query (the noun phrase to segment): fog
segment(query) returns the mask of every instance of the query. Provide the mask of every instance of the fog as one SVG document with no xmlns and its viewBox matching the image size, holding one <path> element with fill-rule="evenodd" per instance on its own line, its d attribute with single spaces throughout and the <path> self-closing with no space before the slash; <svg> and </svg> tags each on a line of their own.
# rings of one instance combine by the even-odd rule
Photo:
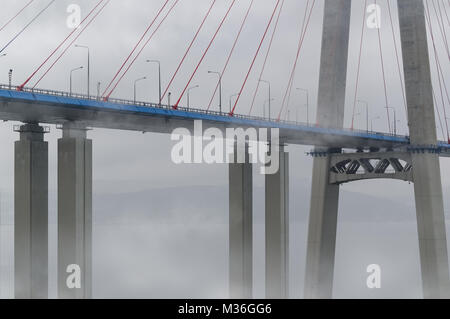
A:
<svg viewBox="0 0 450 319">
<path fill-rule="evenodd" d="M 167 135 L 93 129 L 88 134 L 94 145 L 93 253 L 94 273 L 93 293 L 95 298 L 211 298 L 228 296 L 228 170 L 226 165 L 174 165 L 169 157 L 173 143 Z M 344 185 L 341 193 L 336 257 L 334 298 L 421 298 L 421 284 L 417 233 L 412 185 L 396 181 L 376 180 Z M 91 92 L 96 92 L 96 82 L 102 82 L 102 89 L 112 78 L 161 5 L 162 0 L 113 0 L 76 43 L 89 46 L 91 51 Z M 167 84 L 210 3 L 205 0 L 180 0 L 180 2 L 118 87 L 112 96 L 133 99 L 133 80 L 143 76 L 150 77 L 138 85 L 138 100 L 156 102 L 158 94 L 157 69 L 145 59 L 161 59 L 163 84 Z M 0 58 L 0 83 L 8 83 L 8 70 L 13 68 L 13 84 L 21 84 L 71 30 L 66 25 L 68 4 L 79 4 L 84 16 L 96 1 L 59 0 L 7 49 L 7 56 Z M 290 146 L 290 295 L 294 298 L 302 298 L 304 275 L 312 161 L 306 154 L 312 146 Z M 19 123 L 1 122 L 0 126 L 1 298 L 13 298 L 13 171 L 14 141 L 19 138 L 12 127 Z M 274 113 L 278 114 L 293 62 L 306 1 L 286 0 L 264 78 L 271 81 Z M 239 91 L 275 2 L 271 1 L 256 1 L 223 81 L 223 104 L 228 106 L 229 96 Z M 237 3 L 191 84 L 200 86 L 191 94 L 191 106 L 202 108 L 209 102 L 217 80 L 206 71 L 222 69 L 249 1 L 243 0 Z M 359 98 L 368 101 L 375 131 L 387 132 L 387 127 L 383 86 L 376 30 L 367 29 L 363 50 Z M 314 122 L 317 97 L 323 0 L 317 0 L 294 80 L 295 87 L 308 89 L 310 96 L 310 120 Z M 56 298 L 56 145 L 61 132 L 52 125 L 46 139 L 49 143 L 49 223 L 49 296 Z M 264 177 L 254 170 L 254 296 L 264 298 Z M 386 64 L 389 102 L 397 110 L 399 133 L 406 134 L 406 120 L 386 7 L 381 1 L 383 46 Z M 174 98 L 179 96 L 230 1 L 220 0 L 171 88 Z M 363 14 L 363 1 L 353 1 L 345 126 L 350 127 L 352 114 L 360 31 Z M 69 70 L 86 64 L 86 51 L 71 47 L 38 87 L 69 91 Z M 236 112 L 247 115 L 267 47 L 265 41 Z M 48 1 L 38 0 L 0 34 L 0 43 L 6 43 Z M 441 159 L 447 226 L 449 232 L 450 196 L 450 160 Z M 297 91 L 291 99 L 290 116 L 306 122 L 305 97 Z M 366 266 L 376 263 L 382 268 L 382 289 L 368 289 Z M 0 23 L 9 19 L 26 1 L 0 0 Z M 86 69 L 74 74 L 74 92 L 86 93 Z M 268 92 L 261 86 L 255 106 L 255 115 L 260 115 Z M 356 128 L 365 129 L 365 110 L 361 109 L 356 117 Z M 441 60 L 446 57 L 442 40 L 437 43 Z M 450 79 L 450 65 L 443 62 L 445 80 Z M 396 5 L 393 5 L 394 25 L 398 26 Z M 432 66 L 434 86 L 438 87 L 436 72 Z"/>
</svg>

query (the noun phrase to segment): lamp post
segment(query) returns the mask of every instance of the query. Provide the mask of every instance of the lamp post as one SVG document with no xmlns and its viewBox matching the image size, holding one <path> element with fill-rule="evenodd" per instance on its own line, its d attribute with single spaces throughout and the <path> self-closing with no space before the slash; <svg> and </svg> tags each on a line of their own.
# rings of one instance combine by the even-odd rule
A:
<svg viewBox="0 0 450 319">
<path fill-rule="evenodd" d="M 238 93 L 231 95 L 229 99 L 229 105 L 230 113 L 231 115 L 232 107 L 232 101 L 233 97 L 235 97 L 239 95 L 239 93 Z"/>
<path fill-rule="evenodd" d="M 220 72 L 214 71 L 208 71 L 209 74 L 217 74 L 219 77 L 219 109 L 220 115 L 222 112 L 222 74 Z"/>
<path fill-rule="evenodd" d="M 366 108 L 366 130 L 369 131 L 369 103 L 366 101 L 362 100 L 358 100 L 359 103 L 365 104 Z"/>
<path fill-rule="evenodd" d="M 10 69 L 8 73 L 9 85 L 9 90 L 11 90 L 12 86 L 12 81 L 13 69 Z"/>
<path fill-rule="evenodd" d="M 391 109 L 393 110 L 394 116 L 394 135 L 397 135 L 397 125 L 396 112 L 395 108 L 391 107 L 386 107 L 388 110 Z"/>
<path fill-rule="evenodd" d="M 307 89 L 301 88 L 296 88 L 296 90 L 305 92 L 306 94 L 306 102 L 307 118 L 307 125 L 309 126 L 309 97 L 309 91 Z"/>
<path fill-rule="evenodd" d="M 266 116 L 266 108 L 267 102 L 270 102 L 268 99 L 264 101 L 263 108 L 263 118 L 267 117 Z M 273 98 L 270 100 L 274 101 L 275 99 Z"/>
<path fill-rule="evenodd" d="M 171 97 L 172 93 L 170 92 L 168 92 L 168 107 L 170 110 L 171 106 Z"/>
<path fill-rule="evenodd" d="M 145 62 L 150 63 L 156 63 L 158 64 L 158 68 L 159 88 L 159 106 L 161 106 L 162 101 L 162 91 L 161 74 L 161 64 L 159 60 L 148 60 Z"/>
<path fill-rule="evenodd" d="M 194 89 L 199 87 L 199 85 L 194 85 L 196 86 L 193 86 L 189 88 L 188 87 L 187 94 L 187 107 L 189 111 L 190 108 L 190 91 Z"/>
<path fill-rule="evenodd" d="M 72 69 L 70 72 L 70 96 L 72 96 L 72 76 L 73 72 L 83 69 L 83 66 L 80 66 L 80 67 Z"/>
<path fill-rule="evenodd" d="M 144 80 L 148 78 L 145 76 L 140 78 L 139 78 L 134 81 L 134 103 L 136 103 L 136 94 L 137 96 L 136 90 L 136 86 L 138 82 Z"/>
<path fill-rule="evenodd" d="M 88 49 L 87 50 L 87 54 L 88 52 L 87 59 L 87 94 L 89 99 L 90 93 L 90 50 L 88 46 L 80 45 L 75 45 L 75 47 L 80 48 Z"/>
<path fill-rule="evenodd" d="M 450 133 L 447 131 L 448 144 L 450 144 Z M 447 120 L 450 120 L 450 117 L 446 117 Z"/>
<path fill-rule="evenodd" d="M 101 82 L 97 82 L 97 100 L 100 100 L 100 92 Z"/>
<path fill-rule="evenodd" d="M 268 84 L 268 89 L 269 111 L 268 118 L 270 122 L 271 116 L 271 86 L 270 82 L 265 80 L 259 79 L 259 81 L 264 83 Z"/>
</svg>

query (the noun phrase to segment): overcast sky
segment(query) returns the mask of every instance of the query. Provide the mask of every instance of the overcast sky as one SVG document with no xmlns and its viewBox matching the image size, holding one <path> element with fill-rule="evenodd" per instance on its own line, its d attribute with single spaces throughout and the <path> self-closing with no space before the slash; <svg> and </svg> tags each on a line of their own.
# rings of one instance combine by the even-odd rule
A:
<svg viewBox="0 0 450 319">
<path fill-rule="evenodd" d="M 138 269 L 150 271 L 154 256 L 163 256 L 158 267 L 199 279 L 203 271 L 187 262 L 188 271 L 178 269 L 170 261 L 184 249 L 176 243 L 190 243 L 191 247 L 214 238 L 222 245 L 212 255 L 226 263 L 227 253 L 227 228 L 223 225 L 215 232 L 208 228 L 210 214 L 221 216 L 215 225 L 226 221 L 228 171 L 225 165 L 176 165 L 170 162 L 171 143 L 169 136 L 97 129 L 88 133 L 94 142 L 94 209 L 94 215 L 105 216 L 112 212 L 105 211 L 105 201 L 117 195 L 128 205 L 126 210 L 117 209 L 122 224 L 103 229 L 106 218 L 99 218 L 94 245 L 99 252 L 95 265 L 97 274 L 114 260 L 118 263 L 108 274 L 119 272 L 123 281 L 130 283 L 131 272 L 119 257 L 126 250 L 128 259 L 148 264 Z M 112 0 L 76 43 L 89 46 L 91 53 L 91 93 L 96 93 L 96 83 L 101 82 L 102 89 L 111 80 L 164 1 L 160 0 Z M 146 63 L 147 58 L 161 60 L 163 90 L 170 79 L 211 2 L 207 0 L 181 0 L 119 85 L 112 97 L 133 99 L 133 81 L 146 75 L 149 79 L 138 83 L 138 100 L 157 102 L 158 94 L 157 69 L 155 65 Z M 8 54 L 0 59 L 0 83 L 8 83 L 8 70 L 13 68 L 13 84 L 21 84 L 71 31 L 67 26 L 67 7 L 72 4 L 80 5 L 83 18 L 98 1 L 90 0 L 58 0 L 15 41 L 4 51 Z M 133 205 L 132 194 L 141 194 L 141 199 L 148 192 L 172 189 L 176 200 L 176 192 L 194 186 L 217 187 L 222 203 L 213 213 L 210 208 L 177 210 L 176 216 L 192 215 L 196 223 L 189 222 L 190 230 L 166 227 L 167 221 L 153 220 L 151 216 L 165 210 L 164 206 L 155 208 L 148 202 L 147 229 L 123 229 L 128 216 L 141 209 Z M 273 114 L 278 114 L 294 61 L 306 0 L 286 0 L 264 76 L 272 84 Z M 223 80 L 223 105 L 227 109 L 229 96 L 239 91 L 276 1 L 272 0 L 256 0 Z M 200 87 L 191 93 L 191 106 L 205 108 L 215 87 L 216 76 L 208 74 L 208 70 L 217 71 L 222 69 L 250 0 L 238 0 L 192 82 Z M 374 130 L 387 132 L 387 124 L 376 29 L 366 29 L 358 98 L 369 102 Z M 323 0 L 317 0 L 297 68 L 294 87 L 308 89 L 310 96 L 310 120 L 315 121 L 322 24 Z M 381 32 L 387 79 L 389 104 L 396 109 L 400 134 L 406 134 L 406 120 L 396 63 L 389 17 L 385 0 L 381 2 Z M 345 192 L 378 198 L 379 211 L 391 211 L 390 200 L 407 204 L 410 221 L 414 227 L 412 186 L 403 183 L 388 181 L 372 181 L 343 186 Z M 304 154 L 311 148 L 291 146 L 291 215 L 307 216 L 312 160 Z M 41 88 L 69 91 L 69 70 L 84 65 L 84 70 L 74 73 L 74 92 L 86 93 L 86 50 L 72 47 L 39 84 Z M 19 137 L 13 131 L 13 122 L 0 123 L 0 190 L 2 194 L 2 220 L 11 223 L 13 178 L 13 142 Z M 177 100 L 231 0 L 218 0 L 210 16 L 170 89 Z M 356 70 L 364 2 L 354 0 L 353 4 L 347 86 L 345 126 L 350 126 L 355 88 Z M 159 296 L 148 287 L 156 282 L 154 277 L 141 278 L 134 271 L 133 280 L 141 279 L 140 284 L 128 284 L 125 292 L 115 294 L 103 288 L 108 279 L 103 280 L 96 286 L 97 296 Z M 0 46 L 7 43 L 49 0 L 37 0 L 0 33 Z M 299 222 L 291 227 L 291 240 L 296 241 L 294 257 L 297 266 L 295 296 L 301 296 L 301 276 L 306 230 Z M 268 44 L 265 40 L 236 112 L 247 114 Z M 50 147 L 49 168 L 51 194 L 56 190 L 56 142 L 61 133 L 52 126 L 51 133 L 46 136 Z M 294 89 L 290 107 L 290 118 L 306 121 L 305 95 Z M 4 271 L 10 276 L 12 240 L 11 226 L 5 225 L 2 239 Z M 0 26 L 17 12 L 28 0 L 0 1 Z M 450 86 L 450 66 L 436 20 L 434 19 L 435 38 L 446 80 Z M 356 260 L 363 255 L 355 248 L 353 255 L 338 262 L 336 280 L 343 288 L 350 275 L 343 265 L 350 259 Z M 187 281 L 161 292 L 161 296 L 190 297 L 191 283 Z M 221 276 L 217 288 L 196 292 L 195 297 L 223 296 L 227 280 Z M 381 248 L 376 239 L 396 232 L 378 223 L 369 240 L 371 246 Z M 371 232 L 349 231 L 341 234 L 338 248 L 345 243 L 352 244 Z M 445 198 L 450 196 L 450 160 L 441 160 Z M 267 88 L 262 85 L 255 106 L 255 114 L 263 115 L 262 105 L 267 98 Z M 358 215 L 361 208 L 349 204 L 340 214 L 344 222 L 347 215 Z M 358 107 L 355 127 L 365 129 L 365 109 Z M 391 247 L 389 254 L 376 253 L 387 260 L 402 251 L 402 245 Z M 391 0 L 396 38 L 399 43 L 396 1 Z M 410 235 L 402 243 L 415 243 L 417 235 L 413 226 Z M 413 245 L 410 256 L 417 271 L 417 247 Z M 171 236 L 171 241 L 161 241 L 161 246 L 153 245 L 156 234 L 160 234 L 159 239 Z M 199 192 L 191 200 L 196 203 L 209 202 Z M 350 289 L 340 296 L 357 296 L 362 291 Z M 112 234 L 122 237 L 121 246 L 108 253 L 117 242 Z M 50 210 L 54 221 L 56 203 L 51 195 Z M 264 180 L 261 176 L 255 176 L 255 187 L 262 187 Z M 302 192 L 306 202 L 299 203 L 295 192 Z M 391 276 L 403 282 L 402 269 Z M 51 227 L 50 245 L 54 245 L 55 229 Z M 201 251 L 195 250 L 192 258 L 203 258 Z M 432 62 L 433 77 L 436 81 L 435 67 Z M 208 259 L 202 259 L 199 263 L 208 265 Z M 140 253 L 147 249 L 152 257 Z M 262 196 L 255 196 L 255 201 L 263 201 Z M 200 238 L 188 237 L 196 232 Z M 255 252 L 264 248 L 256 244 Z M 12 288 L 4 282 L 7 292 Z M 387 292 L 375 297 L 392 295 Z M 212 107 L 218 108 L 216 99 Z"/>
</svg>

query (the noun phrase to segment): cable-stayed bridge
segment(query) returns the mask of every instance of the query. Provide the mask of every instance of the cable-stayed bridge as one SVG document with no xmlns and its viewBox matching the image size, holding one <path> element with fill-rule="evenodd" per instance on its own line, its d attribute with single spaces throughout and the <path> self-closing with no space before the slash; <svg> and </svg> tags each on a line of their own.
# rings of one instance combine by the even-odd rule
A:
<svg viewBox="0 0 450 319">
<path fill-rule="evenodd" d="M 314 147 L 310 154 L 314 158 L 305 281 L 305 297 L 310 298 L 332 298 L 332 291 L 340 184 L 378 178 L 395 179 L 414 183 L 423 289 L 425 298 L 442 298 L 450 296 L 450 285 L 444 210 L 439 158 L 450 156 L 450 138 L 445 98 L 450 102 L 444 69 L 436 49 L 437 35 L 439 30 L 449 53 L 444 13 L 447 6 L 420 0 L 397 0 L 401 43 L 398 47 L 391 22 L 399 76 L 408 120 L 409 136 L 397 135 L 391 126 L 385 67 L 380 30 L 378 34 L 386 104 L 386 115 L 390 133 L 357 130 L 344 128 L 344 117 L 350 32 L 351 0 L 324 0 L 324 7 L 317 115 L 314 125 L 281 119 L 288 107 L 298 61 L 316 0 L 307 0 L 296 56 L 278 116 L 257 117 L 251 115 L 260 81 L 269 85 L 269 105 L 271 100 L 270 82 L 262 79 L 285 0 L 275 0 L 268 21 L 234 104 L 228 112 L 210 110 L 211 103 L 202 109 L 183 107 L 179 102 L 192 88 L 191 83 L 209 50 L 230 14 L 236 1 L 230 0 L 225 13 L 179 97 L 174 104 L 162 102 L 201 31 L 215 4 L 213 0 L 165 90 L 160 86 L 158 103 L 139 102 L 112 98 L 114 91 L 147 45 L 181 0 L 166 0 L 102 94 L 95 96 L 41 89 L 38 84 L 112 0 L 100 0 L 81 22 L 31 74 L 21 85 L 0 85 L 0 120 L 22 122 L 17 128 L 21 138 L 15 143 L 15 294 L 17 298 L 47 298 L 48 292 L 48 144 L 44 139 L 45 125 L 55 124 L 62 129 L 62 136 L 58 141 L 58 295 L 62 298 L 92 298 L 92 141 L 86 137 L 89 129 L 101 128 L 168 133 L 179 127 L 192 128 L 196 120 L 221 130 L 229 128 L 274 128 L 280 131 L 278 172 L 265 175 L 266 297 L 271 298 L 287 298 L 289 289 L 289 155 L 285 150 L 286 144 L 310 145 Z M 253 286 L 253 186 L 252 163 L 229 163 L 229 262 L 230 296 L 234 298 L 251 298 Z M 239 102 L 264 43 L 269 43 L 248 116 L 239 114 Z M 251 0 L 222 72 L 216 72 L 219 76 L 214 97 L 218 89 L 221 96 L 221 81 L 255 1 Z M 7 48 L 55 2 L 51 1 L 1 49 L 0 53 Z M 363 19 L 357 78 L 359 78 L 365 23 Z M 436 66 L 439 90 L 433 86 L 431 66 Z M 438 30 L 432 30 L 432 8 L 438 20 Z M 438 141 L 436 114 L 444 141 Z M 80 276 L 80 281 L 68 282 L 69 275 Z M 431 54 L 428 45 L 428 33 L 432 41 Z M 356 106 L 358 88 L 357 80 L 354 101 Z M 392 23 L 392 14 L 389 0 L 387 2 Z M 17 15 L 30 6 L 31 0 Z M 15 16 L 0 28 L 8 26 Z M 394 109 L 394 128 L 397 123 Z M 270 150 L 276 145 L 269 143 Z"/>
</svg>

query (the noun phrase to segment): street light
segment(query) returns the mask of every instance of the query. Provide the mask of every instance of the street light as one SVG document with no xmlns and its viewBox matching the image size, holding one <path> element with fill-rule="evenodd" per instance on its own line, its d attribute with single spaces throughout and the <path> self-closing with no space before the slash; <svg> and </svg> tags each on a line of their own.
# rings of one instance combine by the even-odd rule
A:
<svg viewBox="0 0 450 319">
<path fill-rule="evenodd" d="M 1 53 L 0 57 L 3 57 L 7 55 L 6 53 L 2 54 Z"/>
<path fill-rule="evenodd" d="M 448 131 L 447 132 L 448 137 L 447 135 L 448 140 L 449 145 L 450 143 L 450 135 Z M 450 117 L 446 117 L 446 120 L 450 120 Z"/>
<path fill-rule="evenodd" d="M 100 98 L 100 92 L 101 82 L 97 82 L 97 100 L 101 99 Z"/>
<path fill-rule="evenodd" d="M 161 106 L 162 100 L 161 102 L 162 98 L 161 75 L 161 64 L 159 60 L 148 60 L 145 62 L 150 63 L 157 63 L 158 65 L 158 70 L 159 76 L 158 74 L 159 80 L 159 106 Z"/>
<path fill-rule="evenodd" d="M 168 107 L 170 110 L 171 106 L 171 97 L 172 93 L 170 92 L 168 92 Z"/>
<path fill-rule="evenodd" d="M 369 103 L 366 101 L 362 100 L 358 100 L 358 102 L 366 105 L 366 130 L 369 131 Z"/>
<path fill-rule="evenodd" d="M 264 101 L 263 108 L 263 118 L 267 117 L 266 116 L 266 108 L 267 102 L 270 102 L 276 100 L 273 98 L 272 97 L 271 101 L 267 100 Z"/>
<path fill-rule="evenodd" d="M 220 72 L 214 71 L 208 71 L 209 74 L 217 74 L 219 77 L 219 109 L 220 115 L 222 112 L 222 74 Z"/>
<path fill-rule="evenodd" d="M 309 126 L 309 98 L 309 91 L 306 89 L 301 88 L 297 88 L 295 89 L 301 91 L 306 92 L 306 97 L 307 101 L 306 105 L 307 113 L 307 125 Z"/>
<path fill-rule="evenodd" d="M 187 94 L 187 107 L 189 110 L 190 106 L 190 91 L 194 89 L 199 87 L 199 85 L 194 85 L 196 86 L 193 86 L 189 88 L 188 87 Z"/>
<path fill-rule="evenodd" d="M 269 114 L 268 118 L 270 122 L 271 116 L 271 86 L 270 82 L 265 80 L 259 79 L 259 82 L 262 82 L 268 84 L 268 86 L 269 92 L 268 90 L 269 98 Z"/>
<path fill-rule="evenodd" d="M 387 106 L 389 107 L 386 107 L 388 110 L 391 109 L 393 110 L 394 116 L 394 135 L 397 135 L 397 127 L 396 112 L 395 108 L 391 107 Z"/>
<path fill-rule="evenodd" d="M 136 103 L 136 86 L 137 82 L 147 79 L 147 77 L 145 76 L 140 78 L 139 78 L 134 81 L 134 103 Z"/>
<path fill-rule="evenodd" d="M 87 66 L 87 94 L 89 99 L 90 93 L 90 50 L 88 46 L 80 45 L 75 45 L 75 47 L 80 48 L 88 49 L 87 50 L 88 53 L 87 58 L 88 59 Z"/>
<path fill-rule="evenodd" d="M 12 81 L 13 69 L 10 69 L 8 73 L 9 83 L 9 90 L 11 90 L 12 86 Z"/>
<path fill-rule="evenodd" d="M 239 96 L 240 93 L 236 93 L 236 94 L 231 95 L 229 99 L 229 103 L 230 115 L 232 111 L 232 101 L 233 97 Z"/>
<path fill-rule="evenodd" d="M 72 76 L 73 72 L 83 69 L 83 66 L 80 66 L 80 67 L 72 69 L 70 72 L 70 96 L 72 96 Z"/>
</svg>

